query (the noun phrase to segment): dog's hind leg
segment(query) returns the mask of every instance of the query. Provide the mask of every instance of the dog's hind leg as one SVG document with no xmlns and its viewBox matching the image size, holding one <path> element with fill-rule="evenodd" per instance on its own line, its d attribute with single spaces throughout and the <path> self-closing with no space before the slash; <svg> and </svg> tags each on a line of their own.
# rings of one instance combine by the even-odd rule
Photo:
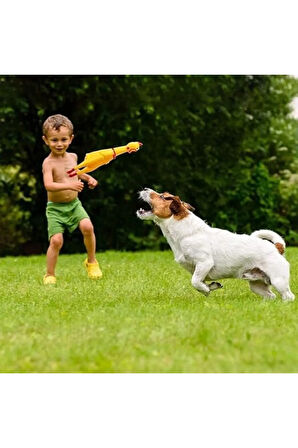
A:
<svg viewBox="0 0 298 448">
<path fill-rule="evenodd" d="M 267 274 L 260 269 L 258 268 L 254 268 L 247 271 L 242 274 L 242 278 L 247 280 L 254 281 L 260 280 L 267 285 L 269 285 L 271 284 L 270 279 Z"/>
<path fill-rule="evenodd" d="M 256 280 L 258 281 L 249 281 L 251 291 L 265 298 L 271 299 L 275 299 L 276 295 L 271 291 L 269 285 L 266 284 L 262 281 Z"/>
<path fill-rule="evenodd" d="M 295 296 L 290 289 L 289 284 L 290 274 L 290 270 L 289 263 L 282 257 L 279 258 L 279 264 L 275 264 L 271 266 L 270 274 L 270 278 L 272 286 L 278 291 L 281 296 L 283 301 L 293 301 L 295 298 Z"/>
<path fill-rule="evenodd" d="M 198 290 L 200 292 L 207 296 L 210 292 L 211 291 L 209 287 L 204 281 L 214 264 L 212 259 L 208 259 L 203 262 L 197 263 L 193 274 L 191 282 L 194 288 Z"/>
<path fill-rule="evenodd" d="M 272 284 L 276 290 L 280 293 L 283 301 L 291 301 L 295 300 L 295 296 L 290 289 L 287 279 L 279 277 L 278 278 L 274 278 L 272 281 Z"/>
</svg>

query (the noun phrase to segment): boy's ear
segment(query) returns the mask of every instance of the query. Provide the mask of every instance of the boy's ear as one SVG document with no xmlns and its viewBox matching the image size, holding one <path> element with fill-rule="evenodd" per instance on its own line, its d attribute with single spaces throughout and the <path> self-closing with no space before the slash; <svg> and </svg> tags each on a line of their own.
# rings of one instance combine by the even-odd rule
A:
<svg viewBox="0 0 298 448">
<path fill-rule="evenodd" d="M 47 141 L 46 136 L 44 136 L 43 134 L 42 139 L 46 145 L 48 145 Z"/>
</svg>

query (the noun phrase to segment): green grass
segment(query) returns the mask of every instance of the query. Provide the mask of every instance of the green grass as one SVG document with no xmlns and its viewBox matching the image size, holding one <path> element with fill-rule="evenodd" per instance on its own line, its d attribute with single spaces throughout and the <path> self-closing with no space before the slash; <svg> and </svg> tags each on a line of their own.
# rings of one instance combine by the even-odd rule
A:
<svg viewBox="0 0 298 448">
<path fill-rule="evenodd" d="M 298 301 L 284 304 L 279 297 L 274 301 L 265 301 L 251 293 L 246 282 L 237 280 L 223 280 L 224 289 L 213 292 L 207 299 L 195 291 L 190 284 L 190 275 L 175 263 L 171 252 L 142 252 L 133 253 L 109 251 L 97 255 L 105 277 L 99 281 L 89 281 L 82 266 L 84 255 L 61 255 L 58 262 L 57 275 L 58 281 L 57 286 L 43 286 L 42 281 L 45 265 L 45 256 L 1 258 L 0 287 L 0 372 L 265 372 L 298 372 L 298 330 L 297 319 Z M 298 294 L 298 248 L 288 248 L 287 255 L 292 271 L 291 287 L 294 293 Z"/>
</svg>

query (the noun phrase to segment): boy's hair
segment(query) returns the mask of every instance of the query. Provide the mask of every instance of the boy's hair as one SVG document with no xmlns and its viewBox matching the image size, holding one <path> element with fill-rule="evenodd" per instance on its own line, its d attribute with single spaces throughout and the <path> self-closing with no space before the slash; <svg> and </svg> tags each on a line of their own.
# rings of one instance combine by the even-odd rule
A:
<svg viewBox="0 0 298 448">
<path fill-rule="evenodd" d="M 73 133 L 73 125 L 72 123 L 67 117 L 60 114 L 56 114 L 48 117 L 43 124 L 42 128 L 43 134 L 43 135 L 47 135 L 47 133 L 51 128 L 57 130 L 59 130 L 61 126 L 65 126 L 69 129 L 71 136 Z"/>
</svg>

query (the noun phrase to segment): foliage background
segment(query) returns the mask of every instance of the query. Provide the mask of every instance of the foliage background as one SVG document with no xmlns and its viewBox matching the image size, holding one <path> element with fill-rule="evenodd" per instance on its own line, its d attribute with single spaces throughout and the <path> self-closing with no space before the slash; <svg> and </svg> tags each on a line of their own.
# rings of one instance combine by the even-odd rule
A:
<svg viewBox="0 0 298 448">
<path fill-rule="evenodd" d="M 179 76 L 166 75 L 150 76 L 0 76 L 0 255 L 40 253 L 45 251 L 48 243 L 45 218 L 46 194 L 42 181 L 41 165 L 48 152 L 41 139 L 42 122 L 50 115 L 61 112 L 74 122 L 75 136 L 71 149 L 82 161 L 86 152 L 125 144 L 130 141 L 139 140 L 145 144 L 137 154 L 121 156 L 114 162 L 92 173 L 99 181 L 99 187 L 93 191 L 85 189 L 80 197 L 94 224 L 98 250 L 115 249 L 119 250 L 160 249 L 167 247 L 157 228 L 136 219 L 135 212 L 139 205 L 137 191 L 146 186 L 175 193 L 195 206 L 197 213 L 210 224 L 239 232 L 250 232 L 258 228 L 271 228 L 281 233 L 291 245 L 298 245 L 297 208 L 298 204 L 297 143 L 298 130 L 297 121 L 291 115 L 291 102 L 298 92 L 297 80 L 287 76 L 197 76 L 193 75 Z M 85 250 L 78 229 L 63 247 L 64 252 L 76 252 Z"/>
</svg>

